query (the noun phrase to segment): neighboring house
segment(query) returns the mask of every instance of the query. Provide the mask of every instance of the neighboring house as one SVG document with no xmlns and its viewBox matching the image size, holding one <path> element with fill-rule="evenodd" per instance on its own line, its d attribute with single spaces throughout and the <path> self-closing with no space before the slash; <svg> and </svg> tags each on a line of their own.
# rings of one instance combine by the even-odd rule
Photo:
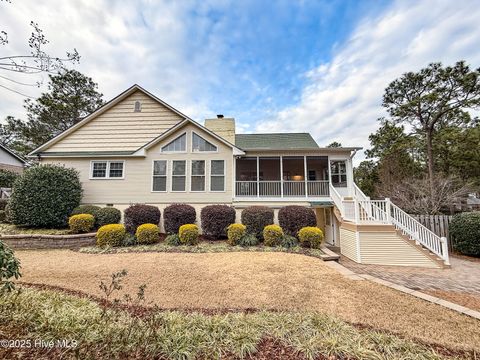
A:
<svg viewBox="0 0 480 360">
<path fill-rule="evenodd" d="M 228 204 L 234 206 L 239 214 L 243 208 L 253 205 L 264 205 L 277 210 L 284 206 L 294 204 L 310 207 L 315 210 L 318 224 L 324 231 L 327 243 L 339 247 L 343 254 L 357 262 L 438 267 L 444 263 L 438 257 L 448 261 L 448 256 L 441 240 L 388 201 L 370 201 L 353 182 L 352 158 L 360 148 L 356 147 L 328 148 L 319 146 L 308 133 L 235 134 L 235 119 L 220 116 L 205 121 L 204 127 L 137 85 L 134 85 L 80 122 L 32 152 L 30 156 L 35 157 L 42 163 L 57 163 L 78 169 L 84 190 L 83 203 L 114 206 L 122 210 L 134 202 L 157 205 L 161 210 L 171 203 L 188 203 L 196 208 L 198 215 L 201 208 L 210 204 Z M 419 244 L 423 244 L 436 255 L 424 250 Z M 397 229 L 402 229 L 407 236 Z"/>
<path fill-rule="evenodd" d="M 27 162 L 21 157 L 4 145 L 0 143 L 0 169 L 8 170 L 13 171 L 18 173 L 22 173 Z"/>
</svg>

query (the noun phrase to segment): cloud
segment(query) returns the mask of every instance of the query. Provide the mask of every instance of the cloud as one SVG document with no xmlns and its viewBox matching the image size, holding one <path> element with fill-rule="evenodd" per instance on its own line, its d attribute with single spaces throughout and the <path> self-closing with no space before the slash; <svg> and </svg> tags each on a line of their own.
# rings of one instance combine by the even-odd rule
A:
<svg viewBox="0 0 480 360">
<path fill-rule="evenodd" d="M 480 65 L 480 46 L 478 48 L 480 9 L 475 1 L 409 1 L 399 0 L 381 14 L 375 17 L 363 19 L 344 44 L 340 46 L 330 61 L 314 68 L 306 73 L 307 85 L 303 88 L 299 103 L 274 113 L 265 121 L 257 123 L 255 130 L 260 132 L 273 131 L 310 131 L 320 144 L 324 146 L 335 140 L 345 145 L 369 146 L 368 135 L 376 130 L 378 126 L 376 119 L 385 115 L 381 102 L 384 90 L 389 83 L 407 71 L 416 71 L 432 62 L 440 61 L 446 64 L 452 64 L 459 60 L 464 59 L 475 68 Z"/>
</svg>

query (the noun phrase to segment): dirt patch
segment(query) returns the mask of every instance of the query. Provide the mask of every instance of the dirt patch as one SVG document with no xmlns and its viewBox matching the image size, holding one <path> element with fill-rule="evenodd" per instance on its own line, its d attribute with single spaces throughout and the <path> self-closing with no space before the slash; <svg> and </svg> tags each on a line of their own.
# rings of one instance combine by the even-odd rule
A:
<svg viewBox="0 0 480 360">
<path fill-rule="evenodd" d="M 64 250 L 43 251 L 17 251 L 22 264 L 22 281 L 58 286 L 73 290 L 82 291 L 97 297 L 101 295 L 98 284 L 102 280 L 107 281 L 111 273 L 126 269 L 130 272 L 125 283 L 125 291 L 133 295 L 140 284 L 147 284 L 146 298 L 164 309 L 208 309 L 215 312 L 221 309 L 253 309 L 315 311 L 337 316 L 351 323 L 359 323 L 400 334 L 407 337 L 440 344 L 449 348 L 480 349 L 479 321 L 474 319 L 371 282 L 349 280 L 327 266 L 321 260 L 300 255 L 280 253 L 218 253 L 188 254 L 166 253 L 88 254 Z"/>
<path fill-rule="evenodd" d="M 461 305 L 473 310 L 480 311 L 480 296 L 473 294 L 461 292 L 454 291 L 434 290 L 423 290 L 422 292 L 426 293 L 433 296 Z"/>
</svg>

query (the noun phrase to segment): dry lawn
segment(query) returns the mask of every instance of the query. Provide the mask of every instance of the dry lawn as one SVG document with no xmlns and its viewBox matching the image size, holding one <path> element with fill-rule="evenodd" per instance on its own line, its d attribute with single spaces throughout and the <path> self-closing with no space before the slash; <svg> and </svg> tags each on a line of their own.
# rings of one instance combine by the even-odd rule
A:
<svg viewBox="0 0 480 360">
<path fill-rule="evenodd" d="M 129 273 L 124 288 L 133 295 L 139 285 L 147 284 L 146 297 L 163 308 L 250 308 L 317 311 L 337 316 L 344 320 L 394 332 L 407 337 L 440 344 L 451 348 L 480 349 L 480 321 L 474 319 L 371 282 L 350 280 L 328 267 L 321 260 L 301 255 L 281 253 L 206 253 L 199 254 L 165 253 L 86 254 L 65 250 L 48 250 L 44 251 L 16 251 L 22 263 L 23 282 L 48 284 L 86 292 L 95 295 L 100 296 L 99 284 L 101 280 L 108 280 L 111 273 L 126 269 Z"/>
</svg>

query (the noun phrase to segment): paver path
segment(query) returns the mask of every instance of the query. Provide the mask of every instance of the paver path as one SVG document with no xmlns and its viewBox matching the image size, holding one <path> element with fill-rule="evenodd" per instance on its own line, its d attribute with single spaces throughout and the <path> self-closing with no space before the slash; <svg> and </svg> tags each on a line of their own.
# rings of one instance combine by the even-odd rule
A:
<svg viewBox="0 0 480 360">
<path fill-rule="evenodd" d="M 417 290 L 432 290 L 455 291 L 473 294 L 474 295 L 480 295 L 480 262 L 475 262 L 453 257 L 450 260 L 452 268 L 448 269 L 430 269 L 415 267 L 390 266 L 358 264 L 347 258 L 342 256 L 339 261 L 342 265 L 359 274 L 367 274 L 402 285 L 409 288 Z"/>
</svg>

